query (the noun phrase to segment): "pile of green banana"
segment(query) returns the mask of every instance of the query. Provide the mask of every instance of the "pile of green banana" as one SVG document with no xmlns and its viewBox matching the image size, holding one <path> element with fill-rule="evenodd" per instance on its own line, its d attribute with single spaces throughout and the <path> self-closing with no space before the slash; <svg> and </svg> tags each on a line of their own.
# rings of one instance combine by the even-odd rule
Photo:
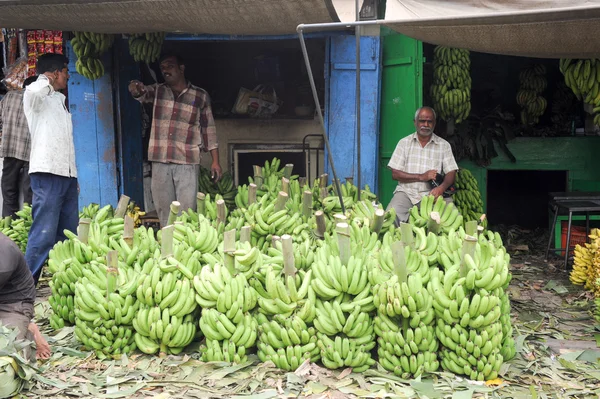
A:
<svg viewBox="0 0 600 399">
<path fill-rule="evenodd" d="M 236 204 L 235 202 L 235 198 L 238 192 L 237 188 L 234 186 L 233 179 L 229 171 L 224 172 L 220 180 L 215 183 L 212 179 L 210 170 L 201 166 L 200 169 L 198 181 L 198 191 L 206 194 L 210 194 L 214 198 L 218 193 L 224 201 L 225 200 L 226 204 L 229 209 L 233 209 Z"/>
<path fill-rule="evenodd" d="M 32 214 L 32 209 L 30 205 L 24 204 L 22 209 L 17 212 L 16 213 L 17 218 L 6 217 L 0 220 L 0 231 L 14 242 L 24 254 L 25 252 L 28 240 L 28 236 L 33 219 Z"/>
<path fill-rule="evenodd" d="M 598 59 L 560 59 L 559 68 L 561 72 L 564 76 L 566 85 L 571 89 L 576 96 L 578 100 L 582 100 L 593 107 L 594 119 L 594 124 L 600 127 L 600 67 Z"/>
<path fill-rule="evenodd" d="M 136 296 L 141 306 L 133 321 L 133 325 L 136 331 L 134 338 L 137 346 L 143 353 L 178 354 L 196 337 L 196 317 L 195 312 L 197 308 L 192 280 L 200 268 L 200 261 L 201 253 L 185 243 L 173 243 L 173 253 L 169 256 L 154 256 L 145 261 L 142 268 L 136 289 Z"/>
<path fill-rule="evenodd" d="M 441 365 L 446 370 L 458 374 L 463 374 L 472 379 L 482 381 L 496 378 L 504 359 L 501 352 L 508 353 L 510 349 L 502 349 L 504 339 L 503 328 L 500 318 L 502 314 L 501 298 L 511 278 L 508 268 L 509 257 L 503 246 L 497 248 L 494 242 L 487 239 L 485 235 L 480 235 L 478 240 L 472 248 L 473 256 L 465 250 L 460 263 L 443 271 L 437 269 L 433 270 L 427 290 L 434 299 L 433 303 L 437 320 L 436 333 L 442 347 L 440 353 Z M 511 339 L 506 338 L 506 345 L 515 344 Z"/>
<path fill-rule="evenodd" d="M 255 267 L 254 277 L 259 280 L 264 285 L 269 272 L 273 270 L 277 272 L 281 272 L 284 266 L 283 259 L 283 252 L 281 240 L 276 240 L 271 247 L 267 248 L 265 253 L 258 257 Z M 315 249 L 318 245 L 316 241 L 308 240 L 304 240 L 293 245 L 294 261 L 294 265 L 297 270 L 308 272 L 315 260 Z M 235 266 L 239 269 L 241 267 Z M 321 243 L 320 239 L 318 242 Z"/>
<path fill-rule="evenodd" d="M 289 371 L 294 371 L 306 360 L 313 362 L 319 361 L 320 357 L 320 350 L 317 346 L 317 335 L 314 327 L 310 327 L 302 318 L 296 315 L 290 317 L 286 317 L 279 315 L 275 315 L 270 319 L 262 313 L 257 314 L 259 337 L 258 350 L 257 355 L 262 362 L 272 361 L 278 368 Z"/>
<path fill-rule="evenodd" d="M 446 233 L 452 230 L 455 230 L 462 226 L 466 219 L 459 211 L 453 203 L 447 204 L 442 196 L 440 196 L 436 199 L 431 194 L 423 197 L 418 206 L 413 206 L 410 211 L 409 218 L 409 223 L 418 227 L 425 227 L 431 219 L 431 212 L 437 212 L 440 217 L 440 227 L 442 232 Z"/>
<path fill-rule="evenodd" d="M 439 113 L 440 117 L 447 121 L 452 119 L 458 124 L 467 119 L 470 113 L 471 107 L 470 101 L 471 97 L 470 54 L 469 50 L 451 48 L 440 46 L 436 46 L 434 50 L 434 76 L 433 83 L 430 89 L 432 99 L 434 103 L 434 107 Z"/>
<path fill-rule="evenodd" d="M 206 253 L 211 254 L 215 252 L 219 243 L 219 236 L 217 231 L 211 224 L 209 220 L 202 215 L 196 214 L 188 219 L 186 217 L 193 213 L 191 212 L 185 212 L 183 217 L 177 219 L 183 223 L 178 223 L 174 225 L 174 231 L 173 236 L 175 241 L 184 243 L 191 248 L 198 251 L 202 254 Z"/>
<path fill-rule="evenodd" d="M 403 378 L 415 377 L 420 375 L 424 372 L 432 372 L 437 371 L 439 364 L 437 360 L 437 351 L 439 344 L 435 335 L 435 314 L 433 306 L 433 296 L 429 294 L 419 273 L 409 274 L 405 281 L 400 281 L 400 277 L 395 274 L 382 283 L 373 287 L 373 302 L 378 311 L 375 320 L 375 331 L 378 337 L 378 347 L 379 363 L 386 369 Z"/>
<path fill-rule="evenodd" d="M 49 302 L 53 310 L 53 314 L 50 318 L 51 327 L 58 330 L 66 325 L 72 325 L 75 321 L 74 305 L 75 286 L 86 270 L 85 265 L 92 261 L 104 262 L 105 254 L 114 249 L 120 250 L 119 242 L 123 233 L 124 223 L 123 218 L 108 218 L 109 209 L 105 207 L 103 212 L 96 215 L 101 217 L 90 224 L 89 235 L 85 244 L 75 234 L 69 231 L 63 231 L 68 240 L 60 241 L 50 250 L 48 258 L 48 271 L 53 276 L 49 284 L 52 293 L 49 298 Z"/>
<path fill-rule="evenodd" d="M 377 233 L 382 235 L 389 231 L 393 230 L 394 225 L 396 218 L 396 213 L 394 208 L 390 208 L 386 213 L 381 203 L 374 204 L 372 200 L 368 199 L 360 199 L 362 200 L 355 203 L 351 211 L 350 220 L 355 221 L 353 220 L 361 221 L 364 225 L 368 225 L 373 230 L 376 225 L 375 221 L 376 219 L 376 212 L 379 210 L 384 212 L 384 219 L 380 229 Z"/>
<path fill-rule="evenodd" d="M 331 369 L 346 367 L 352 367 L 354 372 L 362 372 L 375 363 L 370 352 L 375 346 L 375 340 L 371 313 L 374 309 L 371 287 L 368 277 L 371 260 L 367 252 L 362 250 L 361 246 L 352 241 L 352 234 L 350 234 L 350 247 L 354 247 L 353 254 L 340 250 L 341 242 L 336 244 L 336 237 L 339 241 L 344 237 L 339 234 L 317 250 L 317 255 L 312 267 L 313 276 L 311 285 L 316 295 L 316 316 L 313 321 L 315 328 L 319 334 L 317 343 L 321 351 L 321 360 L 324 366 Z"/>
<path fill-rule="evenodd" d="M 453 200 L 455 204 L 459 209 L 464 221 L 479 220 L 483 213 L 483 202 L 481 198 L 481 194 L 479 190 L 477 181 L 470 171 L 467 169 L 462 168 L 457 172 L 455 184 L 457 191 L 453 196 Z M 483 219 L 483 226 L 487 227 L 487 219 Z"/>
<path fill-rule="evenodd" d="M 594 317 L 596 321 L 600 323 L 600 297 L 597 297 L 594 301 Z"/>
<path fill-rule="evenodd" d="M 206 345 L 201 348 L 203 361 L 224 361 L 240 363 L 247 360 L 246 351 L 254 347 L 256 343 L 258 324 L 256 320 L 250 312 L 256 307 L 258 299 L 257 291 L 251 286 L 243 273 L 239 273 L 234 269 L 230 270 L 226 267 L 218 263 L 212 267 L 207 265 L 202 268 L 199 275 L 194 276 L 193 285 L 195 292 L 195 300 L 202 308 L 202 313 L 199 324 L 200 329 L 206 338 Z"/>
<path fill-rule="evenodd" d="M 72 48 L 77 57 L 76 66 L 76 71 L 81 75 L 91 80 L 98 79 L 104 75 L 105 70 L 100 58 L 112 45 L 114 41 L 114 35 L 89 32 L 74 32 L 74 37 L 71 41 Z"/>
<path fill-rule="evenodd" d="M 85 349 L 95 351 L 97 357 L 103 359 L 108 357 L 117 358 L 122 354 L 126 354 L 136 349 L 136 345 L 134 341 L 132 322 L 139 308 L 139 303 L 134 296 L 137 285 L 137 273 L 131 268 L 123 267 L 110 271 L 106 265 L 94 260 L 84 267 L 87 273 L 75 284 L 75 297 L 74 302 L 75 324 L 74 333 L 78 340 L 83 343 Z"/>
<path fill-rule="evenodd" d="M 165 34 L 164 32 L 153 32 L 149 33 L 132 34 L 129 38 L 129 50 L 135 61 L 140 62 L 150 63 L 155 61 L 159 58 L 164 40 Z"/>
<path fill-rule="evenodd" d="M 373 286 L 381 284 L 389 279 L 395 272 L 394 256 L 392 249 L 392 244 L 396 239 L 394 233 L 387 233 L 384 237 L 380 250 L 378 252 L 377 265 L 372 267 L 369 273 L 369 281 Z M 430 269 L 430 260 L 426 254 L 426 250 L 420 251 L 409 245 L 404 245 L 404 255 L 407 272 L 412 274 L 416 273 L 420 275 L 424 285 L 429 281 Z M 431 241 L 429 244 L 430 248 L 438 248 L 438 243 Z M 444 237 L 441 236 L 436 239 L 440 240 Z"/>
<path fill-rule="evenodd" d="M 547 81 L 545 77 L 546 69 L 543 64 L 537 64 L 532 67 L 526 68 L 520 72 L 519 77 L 521 86 L 517 94 L 517 102 L 522 109 L 521 114 L 521 123 L 524 125 L 531 125 L 539 123 L 539 119 L 545 112 L 547 104 L 546 99 L 541 95 L 547 86 Z"/>
</svg>

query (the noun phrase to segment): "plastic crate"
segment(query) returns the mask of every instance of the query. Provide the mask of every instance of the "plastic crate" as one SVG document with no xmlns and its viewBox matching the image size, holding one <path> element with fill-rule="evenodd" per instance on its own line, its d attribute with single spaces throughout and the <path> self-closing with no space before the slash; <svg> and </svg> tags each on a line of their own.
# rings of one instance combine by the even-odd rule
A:
<svg viewBox="0 0 600 399">
<path fill-rule="evenodd" d="M 589 240 L 586 234 L 586 228 L 583 226 L 578 226 L 572 225 L 571 228 L 570 246 L 569 251 L 569 256 L 573 255 L 574 248 L 578 244 L 582 246 Z M 561 221 L 561 248 L 566 248 L 567 232 L 568 221 Z M 564 251 L 560 251 L 560 256 L 564 256 Z"/>
</svg>

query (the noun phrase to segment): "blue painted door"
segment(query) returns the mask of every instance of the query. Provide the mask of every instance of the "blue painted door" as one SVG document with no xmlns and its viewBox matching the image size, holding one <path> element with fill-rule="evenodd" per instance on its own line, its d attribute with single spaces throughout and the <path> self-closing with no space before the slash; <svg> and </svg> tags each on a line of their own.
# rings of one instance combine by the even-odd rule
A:
<svg viewBox="0 0 600 399">
<path fill-rule="evenodd" d="M 119 175 L 121 184 L 119 194 L 125 194 L 141 207 L 144 208 L 143 169 L 143 147 L 141 113 L 140 103 L 133 99 L 128 90 L 129 81 L 140 79 L 140 71 L 138 65 L 130 54 L 127 39 L 115 40 L 114 49 L 115 53 L 114 78 L 117 126 L 117 135 L 118 151 L 117 155 Z"/>
<path fill-rule="evenodd" d="M 347 177 L 353 177 L 356 185 L 358 174 L 356 128 L 356 110 L 355 106 L 356 90 L 356 36 L 339 36 L 330 38 L 328 43 L 326 83 L 328 87 L 326 102 L 326 125 L 337 175 L 342 181 Z M 379 37 L 366 36 L 361 38 L 360 52 L 361 84 L 360 93 L 361 115 L 361 185 L 368 184 L 372 191 L 376 191 L 378 175 L 379 110 L 381 73 L 380 56 L 381 46 Z M 326 161 L 325 171 L 332 176 L 330 163 Z"/>
<path fill-rule="evenodd" d="M 69 70 L 70 78 L 68 88 L 69 109 L 72 115 L 76 160 L 80 190 L 79 200 L 80 208 L 93 202 L 103 205 L 111 204 L 115 207 L 118 200 L 118 185 L 116 165 L 114 112 L 112 85 L 112 80 L 109 72 L 97 80 L 92 81 L 78 74 L 75 68 L 76 57 L 69 42 L 67 46 L 67 55 L 69 59 Z M 103 61 L 106 71 L 112 71 L 112 64 L 109 54 L 105 54 Z"/>
</svg>

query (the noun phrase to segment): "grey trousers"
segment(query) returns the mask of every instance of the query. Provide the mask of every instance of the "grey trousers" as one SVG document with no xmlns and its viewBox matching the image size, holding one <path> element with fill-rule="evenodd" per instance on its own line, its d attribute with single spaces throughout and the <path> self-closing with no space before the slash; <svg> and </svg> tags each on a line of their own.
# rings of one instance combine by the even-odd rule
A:
<svg viewBox="0 0 600 399">
<path fill-rule="evenodd" d="M 196 210 L 196 199 L 198 187 L 198 183 L 199 165 L 184 165 L 168 163 L 152 162 L 152 169 L 151 189 L 153 199 L 162 228 L 167 225 L 170 210 L 170 206 L 173 201 L 178 201 L 181 203 L 180 210 L 183 211 L 190 209 Z"/>
<path fill-rule="evenodd" d="M 413 205 L 407 194 L 401 191 L 397 191 L 394 195 L 385 211 L 391 209 L 389 208 L 394 208 L 396 212 L 396 226 L 398 226 L 403 222 L 407 222 L 409 218 L 410 209 L 414 206 L 419 206 L 420 202 Z M 444 199 L 447 204 L 451 202 L 453 198 L 449 197 Z"/>
<path fill-rule="evenodd" d="M 16 327 L 19 331 L 18 339 L 25 339 L 28 335 L 28 327 L 34 315 L 34 308 L 32 303 L 26 302 L 15 302 L 17 303 L 4 304 L 0 304 L 0 320 L 4 326 Z"/>
</svg>

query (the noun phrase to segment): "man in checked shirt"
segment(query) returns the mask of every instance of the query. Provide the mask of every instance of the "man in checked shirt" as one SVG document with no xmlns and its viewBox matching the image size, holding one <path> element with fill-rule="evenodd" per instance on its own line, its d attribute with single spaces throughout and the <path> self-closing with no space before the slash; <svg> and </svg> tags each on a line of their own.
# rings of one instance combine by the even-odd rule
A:
<svg viewBox="0 0 600 399">
<path fill-rule="evenodd" d="M 29 164 L 31 141 L 29 129 L 23 108 L 23 96 L 24 90 L 15 90 L 9 92 L 0 102 L 0 132 L 2 132 L 2 139 L 0 147 L 0 157 L 4 158 L 2 171 L 1 186 L 3 202 L 2 211 L 2 217 L 14 216 L 19 209 L 19 194 L 23 191 L 24 203 L 32 205 L 33 192 L 30 185 L 29 170 Z M 37 75 L 26 78 L 23 84 L 23 89 L 37 80 Z"/>
<path fill-rule="evenodd" d="M 458 167 L 454 158 L 450 144 L 446 141 L 433 133 L 436 122 L 436 113 L 431 107 L 421 107 L 416 111 L 414 122 L 416 132 L 400 140 L 397 145 L 388 166 L 392 171 L 392 178 L 398 182 L 394 195 L 388 207 L 396 209 L 397 223 L 408 221 L 410 209 L 419 203 L 423 197 L 429 194 L 434 195 L 436 198 L 444 193 L 454 182 Z M 435 180 L 438 173 L 445 174 L 442 184 L 432 189 L 430 184 L 430 180 Z"/>
<path fill-rule="evenodd" d="M 182 210 L 196 209 L 196 199 L 201 151 L 209 151 L 212 158 L 211 173 L 215 180 L 220 179 L 222 172 L 219 162 L 217 136 L 209 96 L 207 92 L 187 81 L 184 74 L 185 66 L 180 57 L 172 55 L 166 55 L 160 58 L 160 68 L 166 83 L 161 84 L 145 85 L 138 81 L 132 81 L 128 89 L 135 99 L 143 103 L 153 103 L 153 117 L 148 154 L 149 159 L 152 163 L 152 172 L 151 191 L 162 227 L 167 225 L 171 201 L 180 201 Z"/>
</svg>

